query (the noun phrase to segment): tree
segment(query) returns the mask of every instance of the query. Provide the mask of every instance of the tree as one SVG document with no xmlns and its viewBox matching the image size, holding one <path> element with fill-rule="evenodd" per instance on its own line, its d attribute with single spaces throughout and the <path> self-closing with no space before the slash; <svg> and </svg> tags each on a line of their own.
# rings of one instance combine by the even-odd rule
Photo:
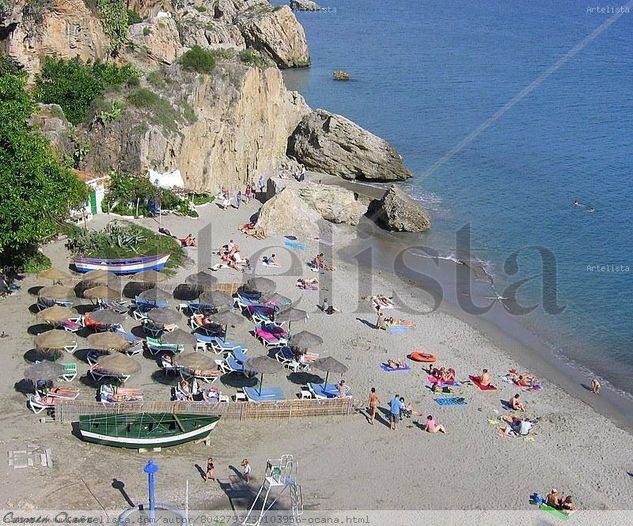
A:
<svg viewBox="0 0 633 526">
<path fill-rule="evenodd" d="M 32 101 L 25 89 L 26 75 L 21 73 L 0 76 L 0 254 L 4 260 L 18 261 L 28 253 L 32 253 L 40 240 L 57 231 L 59 225 L 67 216 L 71 207 L 82 203 L 86 196 L 86 186 L 61 164 L 45 138 L 31 129 L 29 119 L 34 109 Z"/>
</svg>

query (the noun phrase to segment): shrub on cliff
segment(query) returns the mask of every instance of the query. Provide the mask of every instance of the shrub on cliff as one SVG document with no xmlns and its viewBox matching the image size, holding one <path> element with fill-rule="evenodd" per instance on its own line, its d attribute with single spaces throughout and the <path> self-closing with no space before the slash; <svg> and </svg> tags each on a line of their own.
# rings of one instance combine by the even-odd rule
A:
<svg viewBox="0 0 633 526">
<path fill-rule="evenodd" d="M 197 72 L 197 73 L 206 74 L 211 72 L 215 66 L 215 60 L 212 52 L 203 49 L 199 46 L 196 45 L 182 55 L 180 62 L 184 69 Z"/>
<path fill-rule="evenodd" d="M 36 77 L 36 85 L 35 96 L 37 101 L 47 104 L 57 104 L 63 109 L 66 116 L 71 123 L 77 125 L 83 122 L 88 118 L 92 104 L 98 98 L 108 89 L 113 89 L 125 84 L 133 85 L 138 83 L 138 74 L 131 65 L 119 66 L 110 63 L 106 64 L 99 62 L 92 64 L 85 64 L 78 58 L 67 60 L 46 57 L 43 63 L 41 74 Z"/>
<path fill-rule="evenodd" d="M 247 49 L 239 52 L 239 58 L 242 63 L 252 67 L 256 67 L 264 69 L 270 66 L 271 62 L 258 51 L 253 49 Z"/>
<path fill-rule="evenodd" d="M 0 75 L 0 258 L 3 264 L 17 265 L 23 268 L 27 260 L 37 253 L 37 243 L 58 230 L 59 225 L 68 215 L 70 208 L 81 204 L 86 196 L 86 186 L 62 165 L 45 138 L 31 129 L 29 121 L 34 109 L 31 98 L 25 89 L 27 78 L 24 73 L 12 74 Z"/>
</svg>

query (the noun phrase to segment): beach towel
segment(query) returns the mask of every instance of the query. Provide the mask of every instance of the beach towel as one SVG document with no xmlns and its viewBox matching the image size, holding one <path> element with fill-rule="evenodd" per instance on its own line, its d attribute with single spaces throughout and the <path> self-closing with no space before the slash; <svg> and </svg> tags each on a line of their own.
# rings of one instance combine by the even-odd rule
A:
<svg viewBox="0 0 633 526">
<path fill-rule="evenodd" d="M 463 398 L 454 396 L 452 397 L 433 398 L 435 402 L 442 406 L 458 406 L 467 405 L 467 401 Z"/>
<path fill-rule="evenodd" d="M 570 516 L 557 509 L 550 506 L 546 504 L 540 504 L 539 509 L 552 515 L 561 520 L 565 520 L 566 521 L 570 519 Z"/>
<path fill-rule="evenodd" d="M 380 366 L 383 371 L 387 372 L 404 371 L 408 371 L 410 370 L 410 366 L 406 363 L 404 367 L 393 368 L 389 367 L 386 363 L 381 363 Z"/>
<path fill-rule="evenodd" d="M 490 385 L 485 386 L 481 385 L 479 377 L 471 375 L 470 374 L 469 378 L 473 383 L 475 385 L 481 390 L 484 391 L 494 391 L 498 389 L 494 386 Z"/>
<path fill-rule="evenodd" d="M 397 334 L 406 332 L 412 328 L 413 327 L 405 326 L 397 326 L 393 325 L 386 328 L 387 332 Z"/>
<path fill-rule="evenodd" d="M 444 392 L 437 392 L 433 391 L 433 389 L 431 385 L 425 385 L 425 388 L 437 396 L 444 396 L 442 397 L 451 396 L 457 396 L 456 394 L 448 391 Z"/>
<path fill-rule="evenodd" d="M 297 250 L 302 250 L 306 249 L 304 245 L 295 241 L 293 241 L 285 240 L 284 243 L 286 247 L 291 248 Z"/>
</svg>

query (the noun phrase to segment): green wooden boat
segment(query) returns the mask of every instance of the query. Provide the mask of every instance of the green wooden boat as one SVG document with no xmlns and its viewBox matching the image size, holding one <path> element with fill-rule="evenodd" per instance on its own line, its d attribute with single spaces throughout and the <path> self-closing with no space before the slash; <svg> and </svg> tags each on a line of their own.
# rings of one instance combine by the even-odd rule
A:
<svg viewBox="0 0 633 526">
<path fill-rule="evenodd" d="M 147 449 L 169 447 L 192 441 L 206 440 L 216 425 L 220 417 L 207 415 L 160 413 L 147 413 L 129 414 L 106 414 L 80 415 L 79 420 L 79 431 L 82 438 L 87 441 L 117 447 L 137 449 Z"/>
</svg>

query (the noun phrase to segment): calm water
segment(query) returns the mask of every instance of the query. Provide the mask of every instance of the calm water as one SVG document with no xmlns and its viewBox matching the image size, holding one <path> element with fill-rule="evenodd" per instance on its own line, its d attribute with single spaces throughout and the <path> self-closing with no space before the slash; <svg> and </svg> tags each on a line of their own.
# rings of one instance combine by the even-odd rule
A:
<svg viewBox="0 0 633 526">
<path fill-rule="evenodd" d="M 448 254 L 454 251 L 455 231 L 470 223 L 474 253 L 489 262 L 500 292 L 506 284 L 540 272 L 540 259 L 535 251 L 524 250 L 519 260 L 519 272 L 511 277 L 504 272 L 504 262 L 514 251 L 535 245 L 551 251 L 556 257 L 558 303 L 567 307 L 560 315 L 547 314 L 542 307 L 540 288 L 533 283 L 519 289 L 522 304 L 541 303 L 536 312 L 520 320 L 538 331 L 569 359 L 608 378 L 617 387 L 630 391 L 633 374 L 633 112 L 633 7 L 527 94 L 450 157 L 445 155 L 613 15 L 587 12 L 587 2 L 430 1 L 385 3 L 374 0 L 321 0 L 326 12 L 297 14 L 307 33 L 314 65 L 308 70 L 286 72 L 288 86 L 301 92 L 309 104 L 343 114 L 393 143 L 415 175 L 406 187 L 434 212 L 433 232 L 423 241 Z M 348 71 L 354 79 L 349 82 L 333 82 L 330 73 L 339 67 Z M 612 265 L 607 271 L 593 271 L 587 266 Z M 588 208 L 573 207 L 575 197 Z"/>
</svg>

